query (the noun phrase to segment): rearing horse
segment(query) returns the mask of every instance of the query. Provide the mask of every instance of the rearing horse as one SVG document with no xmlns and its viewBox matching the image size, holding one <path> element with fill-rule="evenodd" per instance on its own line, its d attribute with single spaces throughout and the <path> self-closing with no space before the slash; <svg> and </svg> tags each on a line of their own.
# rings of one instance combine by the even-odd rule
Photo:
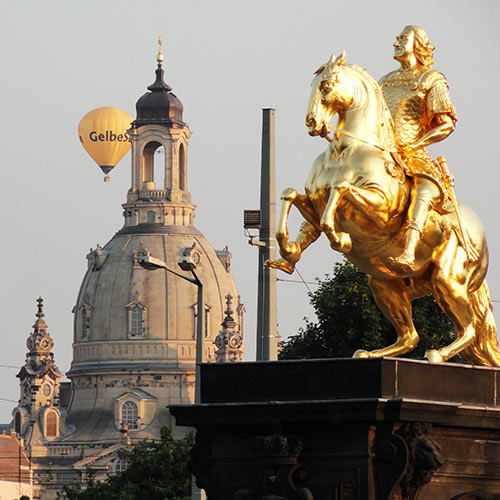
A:
<svg viewBox="0 0 500 500">
<path fill-rule="evenodd" d="M 289 187 L 281 196 L 281 213 L 276 235 L 282 259 L 266 262 L 269 266 L 291 273 L 304 250 L 324 232 L 333 249 L 344 253 L 350 261 L 366 273 L 377 305 L 394 326 L 397 334 L 397 342 L 387 347 L 372 351 L 357 350 L 353 357 L 396 356 L 410 351 L 417 345 L 419 338 L 412 319 L 411 300 L 432 292 L 440 307 L 454 324 L 455 339 L 449 346 L 425 352 L 430 362 L 443 362 L 459 353 L 467 360 L 479 365 L 500 366 L 500 355 L 485 275 L 488 264 L 488 251 L 483 227 L 474 212 L 464 204 L 460 205 L 461 218 L 470 236 L 477 245 L 479 258 L 471 263 L 459 241 L 457 220 L 454 214 L 441 215 L 433 210 L 429 215 L 416 251 L 415 270 L 403 272 L 391 267 L 391 259 L 400 255 L 403 247 L 412 181 L 393 158 L 396 149 L 393 122 L 379 85 L 362 67 L 345 63 L 345 52 L 337 58 L 333 57 L 315 73 L 306 119 L 309 135 L 327 137 L 332 130 L 330 121 L 337 113 L 338 122 L 327 150 L 316 158 L 306 182 L 304 195 Z M 295 241 L 289 241 L 287 222 L 292 205 L 298 209 L 305 220 Z"/>
</svg>

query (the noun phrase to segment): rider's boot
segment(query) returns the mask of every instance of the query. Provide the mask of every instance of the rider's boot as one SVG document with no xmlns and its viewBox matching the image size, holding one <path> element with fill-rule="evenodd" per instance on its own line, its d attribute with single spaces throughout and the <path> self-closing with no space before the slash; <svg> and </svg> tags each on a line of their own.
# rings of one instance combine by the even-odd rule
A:
<svg viewBox="0 0 500 500">
<path fill-rule="evenodd" d="M 416 248 L 421 238 L 423 229 L 426 221 L 429 210 L 431 209 L 436 198 L 437 189 L 432 182 L 418 182 L 416 188 L 416 194 L 413 206 L 409 209 L 411 217 L 408 228 L 408 232 L 404 252 L 398 257 L 394 258 L 390 257 L 391 267 L 402 272 L 411 272 L 415 270 L 415 254 Z"/>
<path fill-rule="evenodd" d="M 409 225 L 405 249 L 399 257 L 395 258 L 390 257 L 391 266 L 396 269 L 403 272 L 411 272 L 415 270 L 415 253 L 416 247 L 421 238 L 422 232 L 421 227 L 415 219 L 411 219 Z"/>
</svg>

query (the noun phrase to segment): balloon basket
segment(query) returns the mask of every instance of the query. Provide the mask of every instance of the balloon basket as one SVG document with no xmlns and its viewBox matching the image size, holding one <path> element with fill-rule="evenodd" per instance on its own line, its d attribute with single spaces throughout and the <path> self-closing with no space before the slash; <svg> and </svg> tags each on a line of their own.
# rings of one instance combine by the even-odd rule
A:
<svg viewBox="0 0 500 500">
<path fill-rule="evenodd" d="M 104 178 L 104 182 L 106 183 L 110 182 L 110 177 L 106 175 Z"/>
</svg>

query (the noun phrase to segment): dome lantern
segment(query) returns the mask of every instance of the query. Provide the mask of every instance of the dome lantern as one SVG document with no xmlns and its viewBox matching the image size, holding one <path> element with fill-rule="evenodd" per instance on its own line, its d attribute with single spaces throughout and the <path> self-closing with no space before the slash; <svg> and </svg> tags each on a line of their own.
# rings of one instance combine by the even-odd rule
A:
<svg viewBox="0 0 500 500">
<path fill-rule="evenodd" d="M 161 50 L 161 39 L 158 38 L 159 50 L 157 57 L 157 68 L 155 72 L 156 76 L 155 82 L 147 87 L 149 92 L 140 97 L 136 104 L 137 117 L 133 123 L 133 127 L 137 127 L 147 124 L 161 124 L 176 128 L 181 128 L 186 126 L 182 119 L 183 111 L 183 106 L 180 100 L 172 93 L 172 89 L 164 80 L 164 71 L 162 67 L 163 57 Z"/>
</svg>

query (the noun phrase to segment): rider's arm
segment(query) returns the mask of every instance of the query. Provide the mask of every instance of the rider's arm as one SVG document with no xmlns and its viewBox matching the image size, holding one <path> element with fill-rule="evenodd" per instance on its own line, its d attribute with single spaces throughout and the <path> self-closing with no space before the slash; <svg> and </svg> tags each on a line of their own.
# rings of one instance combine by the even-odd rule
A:
<svg viewBox="0 0 500 500">
<path fill-rule="evenodd" d="M 454 122 L 448 114 L 440 113 L 435 115 L 432 123 L 437 125 L 428 132 L 418 141 L 412 146 L 416 149 L 419 149 L 440 141 L 444 139 L 453 132 L 455 127 Z"/>
<path fill-rule="evenodd" d="M 455 127 L 456 117 L 456 113 L 449 96 L 448 86 L 442 74 L 436 72 L 437 82 L 431 87 L 426 96 L 426 111 L 430 126 L 428 131 L 413 145 L 417 149 L 422 148 L 442 140 L 452 133 Z"/>
</svg>

